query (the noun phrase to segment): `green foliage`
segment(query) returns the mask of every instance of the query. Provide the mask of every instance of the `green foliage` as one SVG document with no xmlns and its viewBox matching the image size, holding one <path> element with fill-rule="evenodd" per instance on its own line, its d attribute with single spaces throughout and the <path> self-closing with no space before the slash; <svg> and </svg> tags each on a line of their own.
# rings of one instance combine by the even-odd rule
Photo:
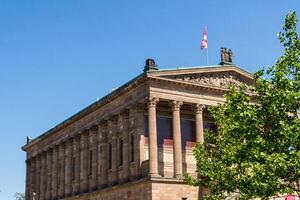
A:
<svg viewBox="0 0 300 200">
<path fill-rule="evenodd" d="M 217 106 L 210 107 L 209 110 L 218 127 L 218 131 L 215 133 L 205 130 L 205 144 L 197 144 L 194 150 L 194 154 L 197 161 L 197 180 L 187 175 L 186 180 L 189 184 L 208 188 L 210 192 L 205 199 L 223 199 L 232 194 L 238 194 L 240 199 L 260 198 L 265 199 L 278 194 L 293 193 L 300 193 L 300 122 L 297 112 L 300 106 L 300 38 L 296 31 L 297 23 L 297 17 L 295 12 L 286 15 L 283 30 L 278 35 L 280 41 L 283 45 L 284 53 L 274 65 L 258 72 L 254 75 L 255 85 L 252 95 L 246 93 L 243 87 L 239 88 L 231 87 L 226 97 L 226 102 Z"/>
<path fill-rule="evenodd" d="M 15 192 L 14 198 L 15 196 L 15 200 L 25 200 L 25 196 L 24 193 L 21 193 L 17 192 L 16 194 Z"/>
</svg>

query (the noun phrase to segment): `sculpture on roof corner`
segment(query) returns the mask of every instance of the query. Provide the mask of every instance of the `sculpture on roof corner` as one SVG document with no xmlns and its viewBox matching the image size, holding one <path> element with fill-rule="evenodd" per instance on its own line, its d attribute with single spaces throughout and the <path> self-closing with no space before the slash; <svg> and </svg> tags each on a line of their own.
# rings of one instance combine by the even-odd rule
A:
<svg viewBox="0 0 300 200">
<path fill-rule="evenodd" d="M 224 65 L 233 65 L 233 61 L 232 56 L 233 58 L 233 54 L 231 50 L 231 49 L 226 50 L 228 49 L 223 47 L 221 49 L 221 63 L 219 64 Z"/>
<path fill-rule="evenodd" d="M 153 71 L 154 70 L 158 70 L 158 68 L 156 64 L 155 63 L 154 59 L 148 58 L 146 61 L 144 69 L 144 72 Z"/>
<path fill-rule="evenodd" d="M 31 138 L 27 136 L 26 138 L 26 142 L 27 144 L 31 142 L 33 140 Z"/>
</svg>

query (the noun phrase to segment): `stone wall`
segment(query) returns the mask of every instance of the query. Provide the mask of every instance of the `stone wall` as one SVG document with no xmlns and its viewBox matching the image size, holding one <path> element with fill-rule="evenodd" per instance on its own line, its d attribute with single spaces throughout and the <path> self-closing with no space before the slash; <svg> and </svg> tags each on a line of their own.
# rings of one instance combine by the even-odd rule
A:
<svg viewBox="0 0 300 200">
<path fill-rule="evenodd" d="M 109 188 L 94 192 L 83 195 L 74 196 L 74 197 L 67 198 L 64 200 L 151 200 L 151 182 L 149 181 L 141 180 L 139 181 L 133 182 L 115 186 Z"/>
<path fill-rule="evenodd" d="M 152 200 L 182 200 L 186 197 L 186 200 L 198 200 L 198 188 L 180 183 L 173 183 L 164 182 L 160 183 L 152 183 Z"/>
<path fill-rule="evenodd" d="M 146 180 L 146 179 L 124 184 L 86 194 L 82 195 L 74 196 L 70 198 L 66 198 L 65 200 L 181 200 L 185 198 L 188 200 L 198 200 L 199 191 L 197 187 L 186 185 L 179 181 L 175 182 L 161 178 L 156 180 Z"/>
</svg>

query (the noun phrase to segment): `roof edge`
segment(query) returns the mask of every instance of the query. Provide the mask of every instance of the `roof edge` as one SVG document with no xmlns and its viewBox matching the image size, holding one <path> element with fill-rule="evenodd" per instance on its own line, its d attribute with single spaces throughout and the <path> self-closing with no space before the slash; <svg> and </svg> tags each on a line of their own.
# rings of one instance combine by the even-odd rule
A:
<svg viewBox="0 0 300 200">
<path fill-rule="evenodd" d="M 197 69 L 201 70 L 210 69 L 235 69 L 245 75 L 249 77 L 249 78 L 253 78 L 253 73 L 251 73 L 236 65 L 210 65 L 208 66 L 202 66 L 184 67 L 179 67 L 167 69 L 160 69 L 156 71 L 150 71 L 147 73 L 152 74 L 158 74 L 162 72 L 165 73 L 171 72 L 186 71 L 197 70 Z"/>
</svg>

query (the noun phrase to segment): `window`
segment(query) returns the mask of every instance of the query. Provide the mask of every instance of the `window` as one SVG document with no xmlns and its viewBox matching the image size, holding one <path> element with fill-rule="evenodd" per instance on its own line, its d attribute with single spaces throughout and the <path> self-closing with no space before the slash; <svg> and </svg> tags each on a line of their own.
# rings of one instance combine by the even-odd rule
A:
<svg viewBox="0 0 300 200">
<path fill-rule="evenodd" d="M 122 166 L 123 164 L 123 139 L 119 139 L 119 154 L 118 152 L 119 158 L 119 166 Z"/>
<path fill-rule="evenodd" d="M 166 141 L 173 141 L 173 126 L 172 117 L 170 116 L 158 115 L 157 118 L 157 144 L 158 146 L 162 146 L 164 145 Z M 186 118 L 181 118 L 180 122 L 181 128 L 181 139 L 182 145 L 184 148 L 187 144 L 187 142 L 191 142 L 194 143 L 195 141 L 195 121 L 194 119 Z M 144 137 L 148 137 L 149 133 L 148 126 L 149 125 L 148 121 L 148 117 L 149 116 L 145 115 L 144 120 Z M 206 126 L 208 126 L 207 123 Z"/>
<path fill-rule="evenodd" d="M 185 147 L 188 141 L 189 142 L 194 142 L 196 141 L 195 136 L 195 121 L 190 119 L 181 119 L 181 134 L 182 146 Z"/>
<path fill-rule="evenodd" d="M 112 144 L 110 143 L 108 143 L 108 169 L 111 169 L 112 167 Z"/>
<path fill-rule="evenodd" d="M 216 124 L 212 121 L 204 121 L 204 129 L 208 129 L 213 132 L 217 132 L 218 129 L 217 128 Z"/>
<path fill-rule="evenodd" d="M 164 144 L 164 140 L 167 139 L 173 139 L 172 128 L 172 118 L 170 117 L 161 116 L 157 116 L 157 143 L 160 147 L 161 146 Z M 145 122 L 144 120 L 145 128 L 145 137 L 147 137 L 149 136 L 149 132 L 148 125 L 149 127 L 148 120 L 148 116 L 145 116 Z"/>
<path fill-rule="evenodd" d="M 72 159 L 72 179 L 74 182 L 75 178 L 75 162 L 76 160 L 74 156 Z"/>
<path fill-rule="evenodd" d="M 93 165 L 92 167 L 93 161 L 93 150 L 89 150 L 89 175 L 92 175 L 92 169 Z"/>
<path fill-rule="evenodd" d="M 134 162 L 135 158 L 134 157 L 134 136 L 135 135 L 131 134 L 130 139 L 130 154 L 131 162 Z"/>
</svg>

